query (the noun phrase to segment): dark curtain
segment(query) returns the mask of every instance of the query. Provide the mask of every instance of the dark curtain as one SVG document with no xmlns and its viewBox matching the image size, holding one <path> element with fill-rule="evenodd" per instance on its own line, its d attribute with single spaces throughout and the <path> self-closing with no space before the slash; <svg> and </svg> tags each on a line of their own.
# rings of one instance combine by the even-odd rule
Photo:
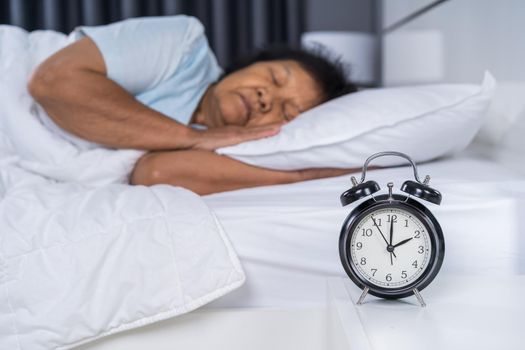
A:
<svg viewBox="0 0 525 350">
<path fill-rule="evenodd" d="M 68 33 L 77 25 L 100 25 L 131 17 L 185 14 L 199 18 L 204 25 L 211 46 L 223 66 L 230 63 L 237 57 L 258 48 L 275 43 L 299 44 L 300 35 L 304 28 L 305 16 L 305 0 L 0 0 L 0 24 L 10 24 L 22 27 L 29 31 L 39 29 L 50 29 Z"/>
</svg>

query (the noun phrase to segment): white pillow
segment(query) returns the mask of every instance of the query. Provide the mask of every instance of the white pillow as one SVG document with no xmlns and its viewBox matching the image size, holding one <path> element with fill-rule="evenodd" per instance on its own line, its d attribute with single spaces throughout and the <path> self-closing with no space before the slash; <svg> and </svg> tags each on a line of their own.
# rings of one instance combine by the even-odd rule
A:
<svg viewBox="0 0 525 350">
<path fill-rule="evenodd" d="M 525 101 L 523 97 L 525 94 L 525 82 L 515 81 L 504 81 L 499 82 L 490 106 L 487 112 L 486 120 L 480 131 L 477 135 L 470 150 L 485 157 L 496 161 L 508 168 L 519 172 L 525 175 L 525 162 L 519 161 L 525 153 L 525 116 Z"/>
<path fill-rule="evenodd" d="M 249 164 L 269 168 L 287 170 L 324 167 L 347 168 L 361 167 L 365 159 L 375 152 L 393 150 L 408 153 L 417 163 L 460 151 L 469 144 L 479 129 L 493 93 L 496 81 L 487 71 L 481 86 L 473 85 L 434 85 L 371 89 L 347 95 L 327 102 L 304 113 L 293 121 L 283 127 L 279 134 L 269 138 L 247 142 L 237 145 L 218 149 L 217 153 L 225 155 Z M 378 160 L 377 165 L 397 165 L 401 161 L 395 157 L 389 157 Z"/>
</svg>

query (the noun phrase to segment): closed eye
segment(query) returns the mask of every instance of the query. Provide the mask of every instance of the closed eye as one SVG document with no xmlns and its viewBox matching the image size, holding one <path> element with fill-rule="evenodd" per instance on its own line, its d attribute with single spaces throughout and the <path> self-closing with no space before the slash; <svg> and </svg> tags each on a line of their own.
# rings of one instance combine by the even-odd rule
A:
<svg viewBox="0 0 525 350">
<path fill-rule="evenodd" d="M 269 72 L 271 77 L 272 83 L 277 86 L 281 86 L 280 85 L 278 81 L 275 73 L 273 69 L 271 68 L 269 68 Z"/>
<path fill-rule="evenodd" d="M 273 67 L 269 68 L 269 70 L 271 78 L 273 84 L 280 87 L 285 86 L 289 78 L 288 70 L 283 66 L 283 70 L 277 69 L 277 70 Z"/>
</svg>

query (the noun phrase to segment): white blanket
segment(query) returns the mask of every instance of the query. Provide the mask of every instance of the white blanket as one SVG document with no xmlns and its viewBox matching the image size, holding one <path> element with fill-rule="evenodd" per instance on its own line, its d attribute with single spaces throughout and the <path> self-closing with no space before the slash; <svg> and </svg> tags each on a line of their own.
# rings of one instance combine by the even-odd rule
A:
<svg viewBox="0 0 525 350">
<path fill-rule="evenodd" d="M 51 132 L 40 121 L 36 113 L 41 112 L 27 92 L 26 86 L 30 73 L 38 63 L 68 42 L 69 38 L 56 32 L 44 31 L 29 33 L 14 27 L 0 25 L 0 349 L 67 349 L 105 335 L 140 326 L 190 311 L 239 287 L 245 278 L 236 255 L 215 216 L 198 196 L 187 190 L 168 186 L 134 187 L 124 184 L 134 163 L 141 153 L 137 151 L 117 151 L 100 148 L 84 150 Z"/>
</svg>

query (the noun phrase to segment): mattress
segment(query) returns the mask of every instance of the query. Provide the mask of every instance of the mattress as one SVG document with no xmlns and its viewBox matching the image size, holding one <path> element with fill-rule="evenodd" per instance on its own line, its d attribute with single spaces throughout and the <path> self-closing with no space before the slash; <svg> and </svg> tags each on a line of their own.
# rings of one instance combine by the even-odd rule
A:
<svg viewBox="0 0 525 350">
<path fill-rule="evenodd" d="M 275 310 L 288 314 L 294 310 L 324 312 L 328 299 L 328 284 L 332 276 L 346 276 L 339 260 L 338 242 L 341 225 L 354 206 L 341 207 L 338 196 L 350 186 L 349 175 L 339 177 L 282 185 L 246 189 L 205 196 L 205 201 L 216 213 L 239 256 L 246 275 L 246 281 L 243 286 L 204 307 L 195 314 L 162 322 L 136 330 L 108 337 L 80 348 L 85 350 L 120 349 L 140 349 L 155 343 L 155 348 L 170 349 L 174 344 L 194 337 L 196 330 L 201 334 L 213 334 L 210 329 L 227 334 L 240 322 L 219 321 L 219 325 L 210 323 L 215 314 L 229 316 L 233 308 L 239 308 L 241 312 L 263 312 Z M 442 269 L 437 279 L 443 276 L 484 275 L 482 280 L 525 274 L 525 225 L 517 219 L 525 214 L 525 176 L 504 168 L 498 163 L 465 153 L 463 155 L 419 165 L 420 177 L 428 174 L 432 177 L 431 186 L 443 192 L 442 206 L 428 205 L 442 226 L 446 242 L 446 254 Z M 408 166 L 369 171 L 366 178 L 376 180 L 384 189 L 387 182 L 393 181 L 397 188 L 414 174 Z M 253 327 L 260 324 L 258 317 L 251 321 Z"/>
<path fill-rule="evenodd" d="M 324 303 L 326 296 L 326 276 L 346 276 L 339 259 L 338 242 L 341 225 L 355 204 L 342 208 L 339 201 L 340 194 L 351 186 L 349 175 L 339 177 L 282 185 L 239 190 L 206 196 L 205 201 L 215 212 L 230 238 L 241 260 L 247 276 L 247 281 L 244 286 L 212 303 L 207 307 L 298 307 Z M 426 205 L 434 214 L 442 226 L 446 244 L 445 258 L 440 275 L 508 275 L 525 274 L 525 224 L 518 219 L 525 214 L 525 177 L 494 162 L 465 154 L 419 165 L 419 174 L 421 178 L 428 174 L 432 177 L 430 185 L 443 193 L 443 203 L 439 206 L 431 204 Z M 387 182 L 395 182 L 394 193 L 404 181 L 414 176 L 410 167 L 398 167 L 367 172 L 367 178 L 377 181 L 384 191 Z"/>
</svg>

